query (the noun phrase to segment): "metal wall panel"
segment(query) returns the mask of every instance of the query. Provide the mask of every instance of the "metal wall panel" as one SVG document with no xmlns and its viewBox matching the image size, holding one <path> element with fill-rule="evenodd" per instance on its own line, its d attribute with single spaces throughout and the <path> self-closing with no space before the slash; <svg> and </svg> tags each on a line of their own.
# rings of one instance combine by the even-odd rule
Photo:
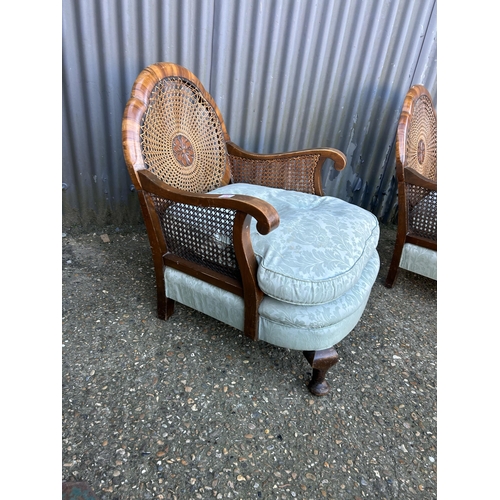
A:
<svg viewBox="0 0 500 500">
<path fill-rule="evenodd" d="M 327 167 L 322 178 L 326 192 L 371 210 L 383 221 L 394 220 L 397 204 L 395 177 L 394 142 L 397 122 L 406 91 L 414 83 L 426 84 L 435 100 L 437 91 L 436 56 L 436 0 L 171 0 L 63 0 L 63 224 L 81 224 L 134 222 L 140 219 L 136 193 L 132 191 L 121 148 L 121 117 L 134 79 L 145 66 L 158 61 L 172 61 L 187 67 L 197 75 L 218 103 L 233 141 L 249 150 L 266 153 L 325 146 L 340 148 L 348 158 L 347 168 L 339 173 Z"/>
</svg>

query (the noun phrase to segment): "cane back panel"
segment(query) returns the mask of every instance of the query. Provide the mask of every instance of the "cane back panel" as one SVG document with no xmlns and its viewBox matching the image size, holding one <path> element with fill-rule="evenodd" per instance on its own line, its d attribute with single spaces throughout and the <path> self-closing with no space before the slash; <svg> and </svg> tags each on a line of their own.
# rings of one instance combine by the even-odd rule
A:
<svg viewBox="0 0 500 500">
<path fill-rule="evenodd" d="M 411 168 L 426 178 L 437 182 L 437 121 L 435 111 L 429 95 L 421 86 L 416 86 L 418 91 L 410 104 L 407 126 L 402 136 L 397 139 L 404 144 L 404 157 L 400 159 L 400 165 L 404 170 Z M 437 242 L 437 191 L 407 182 L 405 182 L 405 200 L 407 211 L 407 230 L 409 235 L 427 239 Z"/>
<path fill-rule="evenodd" d="M 234 155 L 229 155 L 233 181 L 239 183 L 244 183 L 257 184 L 262 186 L 292 190 L 315 194 L 315 190 L 314 175 L 316 166 L 321 156 L 316 154 L 307 155 L 288 158 L 280 158 L 264 160 L 262 159 L 256 160 Z"/>
<path fill-rule="evenodd" d="M 149 98 L 149 104 L 141 124 L 141 146 L 145 166 L 159 178 L 174 188 L 196 193 L 205 193 L 221 185 L 228 161 L 223 129 L 216 112 L 194 83 L 182 77 L 172 76 L 160 80 L 153 89 Z"/>
<path fill-rule="evenodd" d="M 406 137 L 406 155 L 405 168 L 412 168 L 425 177 L 432 180 L 437 180 L 437 125 L 436 118 L 432 103 L 429 97 L 425 94 L 419 96 L 413 103 L 411 114 Z"/>
</svg>

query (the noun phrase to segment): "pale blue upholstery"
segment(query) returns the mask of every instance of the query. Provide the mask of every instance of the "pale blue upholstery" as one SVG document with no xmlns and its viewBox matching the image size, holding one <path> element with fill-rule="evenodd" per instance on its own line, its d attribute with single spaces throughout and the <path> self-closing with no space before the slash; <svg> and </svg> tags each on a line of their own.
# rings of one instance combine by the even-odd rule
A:
<svg viewBox="0 0 500 500">
<path fill-rule="evenodd" d="M 380 264 L 378 253 L 375 250 L 356 284 L 345 294 L 331 302 L 312 306 L 301 306 L 280 302 L 266 296 L 259 309 L 260 321 L 260 329 L 259 339 L 280 346 L 298 350 L 321 350 L 335 345 L 339 342 L 355 327 L 365 308 L 374 282 L 377 276 Z"/>
<path fill-rule="evenodd" d="M 427 277 L 432 279 L 437 280 L 437 251 L 409 243 L 404 244 L 399 267 Z"/>
<path fill-rule="evenodd" d="M 280 226 L 265 237 L 257 232 L 255 220 L 251 227 L 252 244 L 259 264 L 258 277 L 259 286 L 266 295 L 291 304 L 312 305 L 329 302 L 341 296 L 356 284 L 366 264 L 375 250 L 379 237 L 379 225 L 376 217 L 368 211 L 339 199 L 328 196 L 321 197 L 304 193 L 247 184 L 231 184 L 211 191 L 211 194 L 241 194 L 254 196 L 272 204 L 280 215 Z"/>
<path fill-rule="evenodd" d="M 339 199 L 247 184 L 233 184 L 214 190 L 211 194 L 242 194 L 254 196 L 269 202 L 277 209 L 281 219 L 280 226 L 264 237 L 257 231 L 255 221 L 251 224 L 251 239 L 259 266 L 257 274 L 259 285 L 265 296 L 259 308 L 259 339 L 286 348 L 301 350 L 325 350 L 337 343 L 353 329 L 363 312 L 380 265 L 376 248 L 379 237 L 379 225 L 375 216 L 368 211 Z M 244 305 L 243 298 L 167 266 L 165 270 L 166 295 L 170 298 L 215 318 L 240 330 L 244 331 Z M 220 236 L 206 234 L 204 238 L 219 240 Z"/>
<path fill-rule="evenodd" d="M 259 308 L 259 339 L 277 346 L 298 350 L 320 350 L 329 348 L 339 342 L 354 328 L 365 308 L 373 284 L 377 276 L 380 264 L 378 254 L 375 250 L 355 286 L 342 296 L 330 302 L 312 306 L 304 306 L 280 302 L 270 297 L 265 296 Z M 214 318 L 239 330 L 244 331 L 244 303 L 241 297 L 169 267 L 165 267 L 166 295 L 176 301 Z"/>
</svg>

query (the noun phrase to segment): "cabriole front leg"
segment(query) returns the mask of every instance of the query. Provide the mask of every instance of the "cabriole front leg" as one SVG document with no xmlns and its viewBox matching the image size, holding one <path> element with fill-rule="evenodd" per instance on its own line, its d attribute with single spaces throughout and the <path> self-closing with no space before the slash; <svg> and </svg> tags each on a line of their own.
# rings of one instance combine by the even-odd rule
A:
<svg viewBox="0 0 500 500">
<path fill-rule="evenodd" d="M 325 379 L 327 371 L 338 361 L 338 352 L 332 347 L 324 350 L 314 351 L 303 351 L 303 353 L 313 370 L 312 377 L 308 385 L 308 388 L 313 395 L 319 396 L 323 396 L 329 393 L 330 388 Z"/>
</svg>

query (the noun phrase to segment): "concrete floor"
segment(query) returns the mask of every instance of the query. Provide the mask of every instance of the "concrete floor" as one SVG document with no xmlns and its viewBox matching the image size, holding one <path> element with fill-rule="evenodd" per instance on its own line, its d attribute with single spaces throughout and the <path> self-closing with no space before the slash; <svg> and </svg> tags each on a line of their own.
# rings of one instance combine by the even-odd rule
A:
<svg viewBox="0 0 500 500">
<path fill-rule="evenodd" d="M 437 498 L 437 348 L 437 282 L 402 270 L 393 289 L 383 287 L 395 239 L 395 229 L 383 225 L 379 247 L 381 268 L 366 309 L 357 327 L 337 347 L 339 362 L 327 373 L 332 392 L 324 398 L 313 397 L 306 388 L 311 371 L 302 353 L 248 340 L 238 331 L 179 304 L 173 317 L 168 322 L 157 320 L 152 260 L 144 226 L 133 228 L 109 228 L 86 234 L 67 233 L 62 240 L 63 271 L 62 444 L 62 481 L 86 481 L 101 500 L 124 499 L 167 499 L 222 498 L 309 499 L 408 498 L 431 499 Z"/>
</svg>

